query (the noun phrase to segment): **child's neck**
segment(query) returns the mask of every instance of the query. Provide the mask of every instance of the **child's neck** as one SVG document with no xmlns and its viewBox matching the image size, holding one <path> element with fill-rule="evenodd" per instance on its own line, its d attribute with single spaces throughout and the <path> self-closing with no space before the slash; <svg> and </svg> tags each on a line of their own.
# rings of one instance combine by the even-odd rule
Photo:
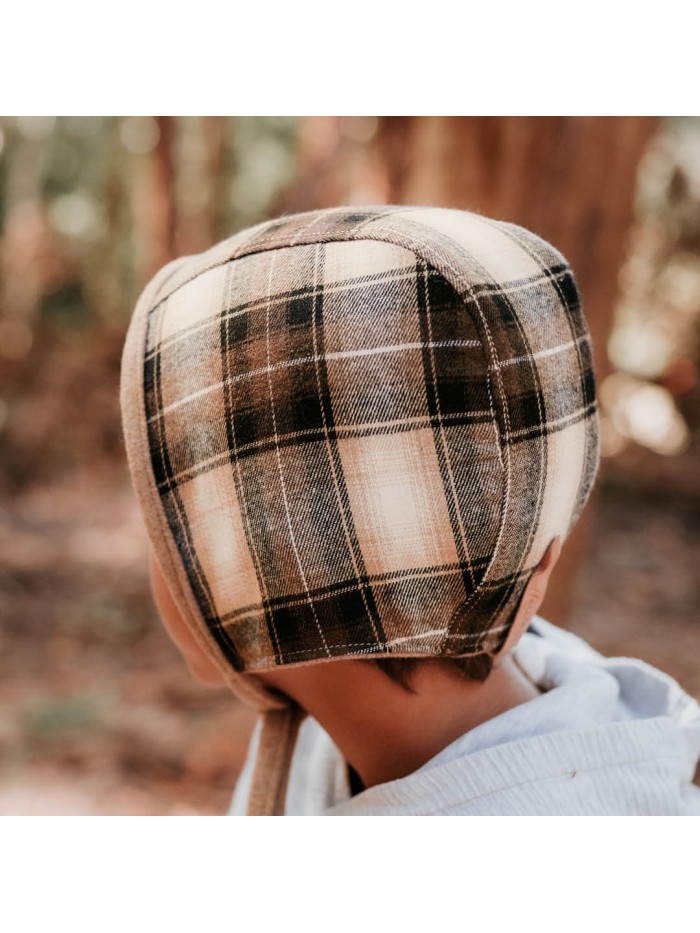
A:
<svg viewBox="0 0 700 933">
<path fill-rule="evenodd" d="M 426 664 L 417 669 L 411 683 L 416 693 L 408 692 L 390 680 L 379 670 L 363 663 L 345 660 L 278 671 L 268 677 L 268 682 L 289 694 L 324 727 L 346 759 L 356 770 L 366 788 L 403 777 L 413 772 L 466 732 L 502 713 L 539 695 L 540 691 L 519 669 L 509 654 L 504 657 L 484 683 L 460 678 L 434 664 Z"/>
</svg>

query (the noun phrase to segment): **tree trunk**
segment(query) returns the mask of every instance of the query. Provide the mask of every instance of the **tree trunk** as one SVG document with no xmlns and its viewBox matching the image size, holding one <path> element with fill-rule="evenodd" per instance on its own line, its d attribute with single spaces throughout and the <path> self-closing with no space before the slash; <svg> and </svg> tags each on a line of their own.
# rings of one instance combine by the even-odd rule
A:
<svg viewBox="0 0 700 933">
<path fill-rule="evenodd" d="M 174 117 L 155 117 L 159 131 L 159 138 L 153 154 L 154 158 L 154 177 L 152 210 L 155 235 L 153 262 L 156 270 L 175 257 L 176 210 L 175 189 L 175 173 L 174 146 L 176 129 Z"/>
</svg>

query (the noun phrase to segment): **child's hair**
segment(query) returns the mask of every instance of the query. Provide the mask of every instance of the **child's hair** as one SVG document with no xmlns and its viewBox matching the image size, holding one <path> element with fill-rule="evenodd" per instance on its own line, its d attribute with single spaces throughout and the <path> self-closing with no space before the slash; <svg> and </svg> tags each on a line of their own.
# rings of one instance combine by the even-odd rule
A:
<svg viewBox="0 0 700 933">
<path fill-rule="evenodd" d="M 282 700 L 249 674 L 278 667 L 345 658 L 374 659 L 386 674 L 407 686 L 422 658 L 448 658 L 456 670 L 482 681 L 489 675 L 487 655 L 503 646 L 525 586 L 554 536 L 564 542 L 589 497 L 599 463 L 597 404 L 590 338 L 572 271 L 562 253 L 526 229 L 459 210 L 380 206 L 334 209 L 284 217 L 242 232 L 199 255 L 183 257 L 162 269 L 146 287 L 134 312 L 123 354 L 121 401 L 129 466 L 156 557 L 194 634 L 237 694 L 260 709 L 279 707 Z"/>
<path fill-rule="evenodd" d="M 490 655 L 482 653 L 471 656 L 439 659 L 438 663 L 446 670 L 458 676 L 472 681 L 483 682 L 487 679 L 493 667 L 493 660 Z M 426 658 L 379 658 L 365 662 L 374 665 L 391 680 L 409 692 L 413 692 L 412 681 L 414 675 L 421 666 L 431 662 Z M 434 659 L 429 660 L 434 663 Z"/>
</svg>

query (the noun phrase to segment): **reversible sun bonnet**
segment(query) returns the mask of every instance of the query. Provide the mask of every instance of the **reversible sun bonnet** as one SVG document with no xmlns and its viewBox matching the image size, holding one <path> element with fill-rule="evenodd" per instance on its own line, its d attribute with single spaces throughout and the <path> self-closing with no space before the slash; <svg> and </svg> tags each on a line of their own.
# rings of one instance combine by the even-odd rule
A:
<svg viewBox="0 0 700 933">
<path fill-rule="evenodd" d="M 263 721 L 249 813 L 282 813 L 291 754 L 303 712 L 249 672 L 351 658 L 473 655 L 500 648 L 526 584 L 555 534 L 565 540 L 587 500 L 599 463 L 597 406 L 590 339 L 571 268 L 558 250 L 525 228 L 463 211 L 434 208 L 379 206 L 322 210 L 280 218 L 243 231 L 204 252 L 174 260 L 153 276 L 138 300 L 124 345 L 121 387 L 122 420 L 130 471 L 155 555 L 192 633 L 241 699 L 261 712 Z"/>
</svg>

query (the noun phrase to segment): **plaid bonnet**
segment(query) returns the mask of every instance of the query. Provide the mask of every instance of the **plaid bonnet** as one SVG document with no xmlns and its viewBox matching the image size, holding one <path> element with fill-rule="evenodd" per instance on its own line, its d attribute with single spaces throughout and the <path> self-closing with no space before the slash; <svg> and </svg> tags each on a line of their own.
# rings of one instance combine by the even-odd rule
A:
<svg viewBox="0 0 700 933">
<path fill-rule="evenodd" d="M 282 813 L 289 765 L 302 712 L 248 673 L 349 657 L 458 656 L 498 650 L 526 585 L 553 536 L 567 537 L 588 498 L 599 464 L 597 407 L 591 343 L 572 270 L 558 250 L 524 228 L 464 211 L 422 207 L 377 206 L 323 210 L 287 216 L 247 229 L 200 254 L 179 258 L 161 269 L 143 290 L 133 314 L 123 352 L 121 394 L 123 426 L 130 471 L 156 558 L 195 637 L 221 670 L 234 693 L 264 714 L 249 813 Z"/>
</svg>

